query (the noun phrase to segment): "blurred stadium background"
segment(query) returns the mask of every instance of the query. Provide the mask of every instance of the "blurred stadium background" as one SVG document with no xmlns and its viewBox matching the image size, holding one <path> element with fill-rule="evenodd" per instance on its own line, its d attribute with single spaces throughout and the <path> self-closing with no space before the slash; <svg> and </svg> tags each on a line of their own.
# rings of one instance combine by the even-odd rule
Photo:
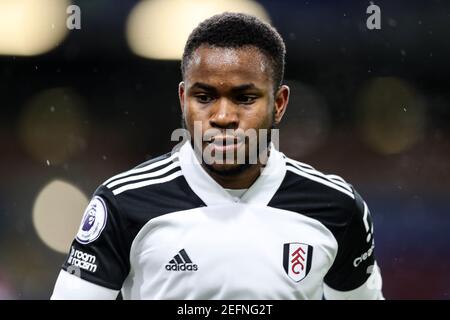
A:
<svg viewBox="0 0 450 320">
<path fill-rule="evenodd" d="M 377 256 L 384 278 L 384 292 L 387 299 L 450 299 L 450 160 L 449 130 L 450 112 L 450 3 L 443 1 L 374 1 L 381 9 L 381 30 L 367 30 L 366 25 L 368 1 L 332 1 L 156 0 L 147 1 L 65 0 L 0 0 L 0 299 L 48 299 L 60 268 L 90 195 L 106 178 L 156 155 L 169 151 L 174 144 L 170 139 L 171 133 L 181 122 L 176 90 L 180 77 L 178 58 L 187 35 L 196 23 L 213 14 L 224 10 L 251 12 L 269 21 L 280 31 L 287 44 L 286 82 L 292 87 L 292 98 L 281 130 L 280 141 L 282 151 L 323 171 L 342 175 L 360 191 L 371 209 L 375 223 Z M 66 29 L 67 8 L 72 3 L 81 8 L 81 30 Z"/>
</svg>

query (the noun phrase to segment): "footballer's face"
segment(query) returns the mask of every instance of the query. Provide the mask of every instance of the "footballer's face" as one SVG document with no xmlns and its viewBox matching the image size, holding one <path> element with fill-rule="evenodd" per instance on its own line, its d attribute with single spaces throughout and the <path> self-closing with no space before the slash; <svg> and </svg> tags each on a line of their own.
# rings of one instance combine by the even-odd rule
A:
<svg viewBox="0 0 450 320">
<path fill-rule="evenodd" d="M 273 82 L 271 66 L 266 56 L 255 47 L 250 46 L 239 48 L 223 48 L 207 46 L 200 46 L 192 55 L 186 66 L 184 81 L 179 84 L 179 97 L 183 114 L 184 124 L 190 133 L 192 142 L 197 150 L 201 150 L 203 163 L 207 168 L 216 173 L 227 175 L 237 173 L 249 167 L 249 156 L 254 151 L 249 147 L 259 146 L 255 149 L 258 155 L 266 150 L 267 143 L 260 144 L 259 137 L 265 130 L 270 140 L 270 129 L 281 121 L 288 101 L 289 91 L 288 86 L 282 86 L 275 91 Z M 198 138 L 198 131 L 194 132 L 194 126 L 201 129 L 202 136 Z M 205 155 L 212 156 L 213 161 L 205 161 Z M 243 164 L 241 155 L 245 155 Z M 233 154 L 230 161 L 230 153 Z"/>
</svg>

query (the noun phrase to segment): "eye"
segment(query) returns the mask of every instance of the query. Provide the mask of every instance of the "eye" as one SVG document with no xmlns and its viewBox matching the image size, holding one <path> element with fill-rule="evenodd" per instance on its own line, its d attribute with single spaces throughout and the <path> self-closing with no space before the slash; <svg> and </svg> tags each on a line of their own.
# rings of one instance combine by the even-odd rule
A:
<svg viewBox="0 0 450 320">
<path fill-rule="evenodd" d="M 250 104 L 254 103 L 257 98 L 257 96 L 251 95 L 240 95 L 236 97 L 236 101 L 240 104 Z"/>
<path fill-rule="evenodd" d="M 198 94 L 196 95 L 195 96 L 195 97 L 199 103 L 205 104 L 210 103 L 213 99 L 214 98 L 206 94 Z"/>
</svg>

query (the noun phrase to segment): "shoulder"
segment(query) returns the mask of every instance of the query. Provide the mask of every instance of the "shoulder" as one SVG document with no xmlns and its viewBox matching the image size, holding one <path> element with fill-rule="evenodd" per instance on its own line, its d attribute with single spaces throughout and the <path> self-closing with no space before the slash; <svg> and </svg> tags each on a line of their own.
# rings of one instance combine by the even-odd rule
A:
<svg viewBox="0 0 450 320">
<path fill-rule="evenodd" d="M 280 187 L 280 192 L 291 193 L 317 201 L 321 200 L 329 204 L 333 204 L 346 207 L 353 207 L 357 198 L 357 194 L 353 186 L 341 177 L 335 174 L 325 173 L 316 169 L 310 165 L 293 159 L 283 155 L 286 167 L 286 175 Z"/>
<path fill-rule="evenodd" d="M 107 180 L 101 185 L 111 191 L 116 196 L 130 190 L 135 190 L 149 186 L 167 183 L 181 175 L 181 170 L 178 157 L 178 152 L 173 153 L 167 153 L 149 160 L 131 169 L 115 175 Z"/>
<path fill-rule="evenodd" d="M 311 187 L 315 187 L 322 190 L 327 190 L 331 192 L 335 192 L 336 191 L 349 197 L 354 200 L 355 196 L 354 191 L 351 185 L 345 181 L 342 177 L 334 174 L 326 174 L 316 169 L 310 165 L 284 156 L 286 163 L 286 170 L 292 174 L 291 176 L 293 180 L 301 181 L 305 179 L 311 183 Z"/>
<path fill-rule="evenodd" d="M 352 185 L 339 176 L 334 174 L 327 174 L 320 171 L 308 164 L 289 158 L 283 154 L 286 168 L 286 174 L 279 188 L 275 194 L 269 205 L 278 208 L 295 212 L 307 217 L 317 220 L 330 229 L 338 240 L 343 235 L 354 218 L 364 212 L 364 202 Z"/>
<path fill-rule="evenodd" d="M 184 177 L 180 166 L 179 155 L 179 151 L 162 155 L 149 160 L 131 169 L 113 176 L 100 185 L 95 194 L 109 200 L 109 204 L 121 215 L 134 220 L 138 220 L 144 222 L 164 214 L 190 209 L 203 205 L 203 203 L 193 191 L 191 190 Z"/>
</svg>

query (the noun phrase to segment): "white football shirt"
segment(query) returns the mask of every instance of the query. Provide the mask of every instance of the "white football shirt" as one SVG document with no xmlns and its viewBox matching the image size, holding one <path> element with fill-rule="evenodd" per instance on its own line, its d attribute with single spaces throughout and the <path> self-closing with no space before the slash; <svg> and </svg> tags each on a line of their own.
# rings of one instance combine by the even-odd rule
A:
<svg viewBox="0 0 450 320">
<path fill-rule="evenodd" d="M 123 299 L 382 299 L 380 274 L 374 255 L 373 225 L 368 207 L 353 187 L 337 176 L 324 174 L 307 165 L 287 157 L 272 146 L 268 162 L 261 175 L 241 197 L 231 194 L 210 177 L 197 160 L 190 143 L 185 143 L 177 152 L 169 153 L 109 179 L 97 189 L 85 213 L 80 227 L 56 284 L 52 299 L 112 299 L 121 291 Z"/>
</svg>

